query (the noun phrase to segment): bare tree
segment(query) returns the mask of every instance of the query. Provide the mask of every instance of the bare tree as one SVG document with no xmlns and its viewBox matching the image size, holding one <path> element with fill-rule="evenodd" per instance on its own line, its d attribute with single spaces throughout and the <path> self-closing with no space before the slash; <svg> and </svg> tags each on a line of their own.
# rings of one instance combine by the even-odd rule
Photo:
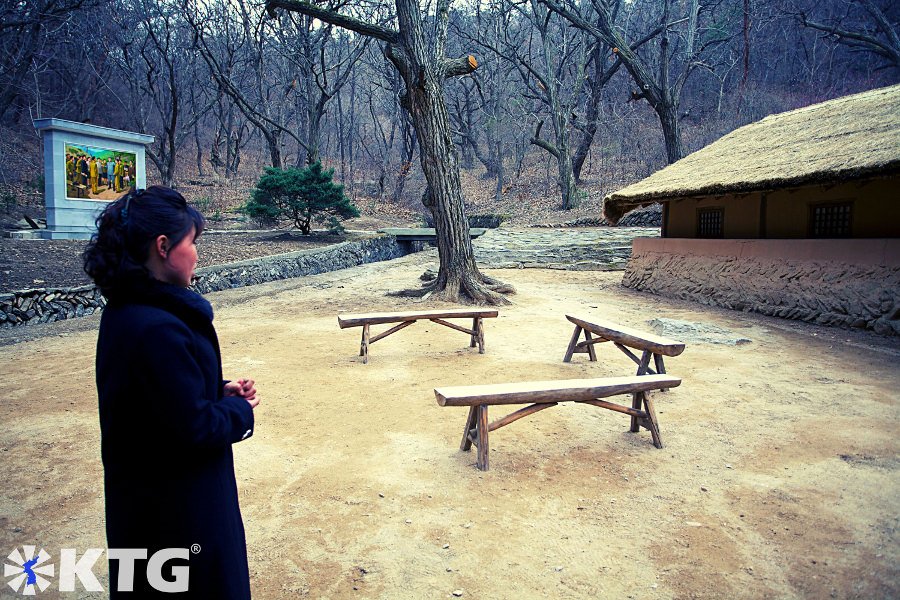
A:
<svg viewBox="0 0 900 600">
<path fill-rule="evenodd" d="M 688 16 L 675 20 L 671 14 L 671 0 L 661 0 L 660 29 L 656 62 L 638 53 L 637 43 L 629 43 L 622 31 L 615 23 L 613 6 L 602 0 L 591 0 L 593 18 L 584 15 L 570 4 L 564 4 L 564 0 L 539 0 L 573 24 L 612 48 L 640 89 L 633 93 L 633 99 L 645 99 L 658 115 L 663 134 L 668 162 L 673 163 L 685 154 L 680 129 L 678 107 L 683 87 L 689 75 L 697 66 L 696 59 L 710 46 L 727 41 L 728 36 L 712 35 L 703 44 L 695 44 L 695 31 L 687 31 L 687 46 L 691 51 L 678 53 L 670 42 L 676 24 L 687 22 L 689 29 L 696 20 L 695 2 L 688 2 Z M 672 76 L 673 67 L 677 73 Z"/>
<path fill-rule="evenodd" d="M 55 46 L 60 41 L 53 38 L 72 20 L 80 16 L 82 9 L 97 6 L 97 0 L 6 0 L 0 4 L 0 118 L 1 120 L 18 96 L 30 96 L 30 88 L 35 79 L 28 79 L 43 69 L 51 52 L 42 52 L 46 46 Z"/>
<path fill-rule="evenodd" d="M 316 23 L 313 18 L 305 15 L 289 13 L 279 27 L 274 29 L 280 51 L 292 67 L 294 78 L 289 85 L 298 91 L 294 96 L 298 125 L 298 137 L 304 140 L 305 154 L 302 158 L 308 165 L 320 160 L 322 125 L 328 103 L 348 81 L 353 71 L 353 67 L 365 51 L 370 39 L 366 37 L 349 36 L 327 24 L 323 26 Z M 298 165 L 302 160 L 298 155 Z"/>
<path fill-rule="evenodd" d="M 454 81 L 448 93 L 457 92 L 454 96 L 455 112 L 453 116 L 461 146 L 471 151 L 485 169 L 485 176 L 495 178 L 495 199 L 498 203 L 502 198 L 506 176 L 505 163 L 511 138 L 524 135 L 521 126 L 526 110 L 522 109 L 521 114 L 513 114 L 526 101 L 516 86 L 517 68 L 498 51 L 511 23 L 511 6 L 504 0 L 494 0 L 483 10 L 481 3 L 476 3 L 474 16 L 456 13 L 451 23 L 460 44 L 475 45 L 483 49 L 483 59 L 477 71 L 469 78 Z"/>
<path fill-rule="evenodd" d="M 900 68 L 900 40 L 896 22 L 892 23 L 885 14 L 885 10 L 881 8 L 872 0 L 844 0 L 845 9 L 842 14 L 833 18 L 828 22 L 818 21 L 805 10 L 795 13 L 803 26 L 822 32 L 831 39 L 855 49 L 863 49 L 874 53 L 886 60 L 888 65 Z M 887 9 L 896 8 L 896 2 L 890 1 L 885 3 Z M 862 10 L 854 10 L 857 6 Z"/>
<path fill-rule="evenodd" d="M 270 49 L 270 38 L 262 29 L 264 21 L 245 0 L 224 0 L 202 4 L 194 0 L 183 0 L 183 14 L 194 32 L 195 47 L 206 64 L 215 83 L 222 92 L 231 98 L 234 104 L 264 138 L 272 166 L 280 168 L 284 165 L 283 146 L 285 136 L 291 138 L 306 152 L 306 144 L 291 130 L 292 96 L 299 73 L 282 71 L 277 78 L 272 73 L 284 66 L 277 59 L 284 58 Z"/>
<path fill-rule="evenodd" d="M 243 150 L 254 136 L 247 119 L 230 97 L 217 88 L 216 98 L 211 111 L 213 118 L 213 131 L 211 143 L 209 162 L 217 173 L 221 172 L 226 179 L 237 174 L 242 160 Z"/>
<path fill-rule="evenodd" d="M 376 39 L 386 43 L 385 53 L 400 73 L 405 85 L 402 105 L 410 114 L 418 137 L 422 167 L 428 183 L 422 202 L 433 212 L 440 261 L 439 272 L 429 291 L 448 301 L 470 300 L 479 303 L 497 304 L 507 302 L 502 294 L 513 292 L 511 287 L 480 273 L 475 260 L 463 204 L 457 152 L 452 140 L 450 122 L 443 95 L 443 85 L 446 78 L 470 73 L 478 66 L 473 56 L 451 59 L 445 57 L 446 37 L 450 0 L 437 0 L 431 39 L 426 36 L 422 15 L 416 0 L 396 0 L 397 31 L 298 0 L 268 0 L 267 7 L 273 15 L 278 8 L 299 12 Z"/>
<path fill-rule="evenodd" d="M 547 7 L 536 0 L 530 0 L 524 4 L 511 4 L 518 12 L 515 26 L 505 28 L 501 42 L 495 47 L 486 42 L 482 43 L 515 65 L 519 72 L 528 97 L 538 101 L 546 114 L 546 118 L 539 118 L 530 142 L 548 152 L 555 160 L 557 167 L 557 181 L 563 210 L 573 208 L 577 203 L 577 190 L 572 164 L 571 132 L 572 118 L 584 81 L 584 71 L 587 56 L 583 33 L 574 28 L 566 27 Z M 540 135 L 547 118 L 550 122 L 551 137 L 547 140 Z"/>
<path fill-rule="evenodd" d="M 576 181 L 580 181 L 582 170 L 597 131 L 601 103 L 606 86 L 622 65 L 622 60 L 609 44 L 596 40 L 590 52 L 589 63 L 588 88 L 585 97 L 583 122 L 574 124 L 581 134 L 580 140 L 572 158 L 572 168 Z M 660 34 L 662 27 L 657 27 L 635 42 L 633 46 L 635 50 Z M 621 5 L 621 2 L 617 2 L 610 7 L 614 18 Z M 614 57 L 613 63 L 607 67 L 610 57 Z"/>
<path fill-rule="evenodd" d="M 190 32 L 175 6 L 161 0 L 132 0 L 118 5 L 115 14 L 115 31 L 111 39 L 117 51 L 110 53 L 118 68 L 118 77 L 127 84 L 129 91 L 126 101 L 133 127 L 140 131 L 154 134 L 156 141 L 147 150 L 147 155 L 159 172 L 163 185 L 176 186 L 177 154 L 183 143 L 194 131 L 194 126 L 213 105 L 208 99 L 202 106 L 192 104 L 190 100 L 201 101 L 201 96 L 195 92 L 192 96 L 188 90 L 196 85 L 197 76 L 196 67 L 188 53 L 191 43 Z"/>
</svg>

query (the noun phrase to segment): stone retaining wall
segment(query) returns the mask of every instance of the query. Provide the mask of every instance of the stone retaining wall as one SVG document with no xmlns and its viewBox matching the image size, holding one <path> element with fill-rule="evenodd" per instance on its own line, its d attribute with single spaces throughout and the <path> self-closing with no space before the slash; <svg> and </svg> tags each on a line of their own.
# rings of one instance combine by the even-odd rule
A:
<svg viewBox="0 0 900 600">
<path fill-rule="evenodd" d="M 5 328 L 26 324 L 42 323 L 89 315 L 105 306 L 105 299 L 94 285 L 71 288 L 45 288 L 29 289 L 0 295 L 0 327 Z"/>
<path fill-rule="evenodd" d="M 325 248 L 307 250 L 198 269 L 194 289 L 203 294 L 210 292 L 258 284 L 266 282 L 327 272 L 364 264 L 397 258 L 422 249 L 423 244 L 412 242 L 399 242 L 392 236 L 379 236 L 357 241 L 346 242 Z"/>
<path fill-rule="evenodd" d="M 822 324 L 871 329 L 881 334 L 900 335 L 900 240 L 723 240 L 637 239 L 622 282 L 626 287 L 674 298 L 694 301 L 709 305 Z"/>
<path fill-rule="evenodd" d="M 331 246 L 198 269 L 194 289 L 201 293 L 229 289 L 289 278 L 316 274 L 399 257 L 421 249 L 423 245 L 414 243 L 400 243 L 392 236 L 381 236 Z M 0 327 L 5 328 L 22 325 L 49 322 L 93 314 L 105 306 L 106 300 L 94 285 L 73 288 L 42 288 L 23 290 L 0 295 Z"/>
</svg>

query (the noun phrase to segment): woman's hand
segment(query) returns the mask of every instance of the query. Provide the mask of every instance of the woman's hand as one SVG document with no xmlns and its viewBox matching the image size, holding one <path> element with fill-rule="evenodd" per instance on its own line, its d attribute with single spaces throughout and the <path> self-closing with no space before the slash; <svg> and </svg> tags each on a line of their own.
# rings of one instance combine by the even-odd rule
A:
<svg viewBox="0 0 900 600">
<path fill-rule="evenodd" d="M 255 387 L 255 381 L 251 379 L 239 379 L 236 381 L 232 381 L 225 384 L 224 391 L 224 396 L 235 396 L 244 398 L 250 405 L 253 409 L 260 403 L 256 396 L 257 391 Z"/>
</svg>

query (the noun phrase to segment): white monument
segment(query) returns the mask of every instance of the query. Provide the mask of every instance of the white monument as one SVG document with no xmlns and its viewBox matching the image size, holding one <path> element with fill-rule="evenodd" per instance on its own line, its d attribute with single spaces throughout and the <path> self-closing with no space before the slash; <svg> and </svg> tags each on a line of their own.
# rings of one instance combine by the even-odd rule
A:
<svg viewBox="0 0 900 600">
<path fill-rule="evenodd" d="M 154 136 L 52 118 L 34 120 L 34 127 L 41 132 L 44 145 L 45 202 L 47 217 L 47 230 L 40 230 L 44 239 L 89 239 L 95 230 L 95 219 L 108 203 L 119 197 L 131 188 L 144 189 L 146 185 L 145 146 L 153 142 Z"/>
</svg>

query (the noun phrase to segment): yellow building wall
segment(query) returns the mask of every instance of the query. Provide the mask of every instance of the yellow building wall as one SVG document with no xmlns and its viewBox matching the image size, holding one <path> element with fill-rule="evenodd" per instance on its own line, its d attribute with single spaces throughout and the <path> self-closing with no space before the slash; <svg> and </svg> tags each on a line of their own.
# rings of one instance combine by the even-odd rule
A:
<svg viewBox="0 0 900 600">
<path fill-rule="evenodd" d="M 669 202 L 669 211 L 666 237 L 677 237 L 692 238 L 696 237 L 698 222 L 698 211 L 703 208 L 724 208 L 723 218 L 724 238 L 731 239 L 759 238 L 760 206 L 761 194 L 755 193 L 737 196 L 717 196 L 677 199 Z"/>
<path fill-rule="evenodd" d="M 810 206 L 819 203 L 853 202 L 852 237 L 865 238 L 900 237 L 900 177 L 895 176 L 828 186 L 811 186 L 773 191 L 753 194 L 674 199 L 668 202 L 668 218 L 666 238 L 695 238 L 697 233 L 698 209 L 709 207 L 724 207 L 724 239 L 760 238 L 761 207 L 765 206 L 765 238 L 809 238 Z"/>
</svg>

